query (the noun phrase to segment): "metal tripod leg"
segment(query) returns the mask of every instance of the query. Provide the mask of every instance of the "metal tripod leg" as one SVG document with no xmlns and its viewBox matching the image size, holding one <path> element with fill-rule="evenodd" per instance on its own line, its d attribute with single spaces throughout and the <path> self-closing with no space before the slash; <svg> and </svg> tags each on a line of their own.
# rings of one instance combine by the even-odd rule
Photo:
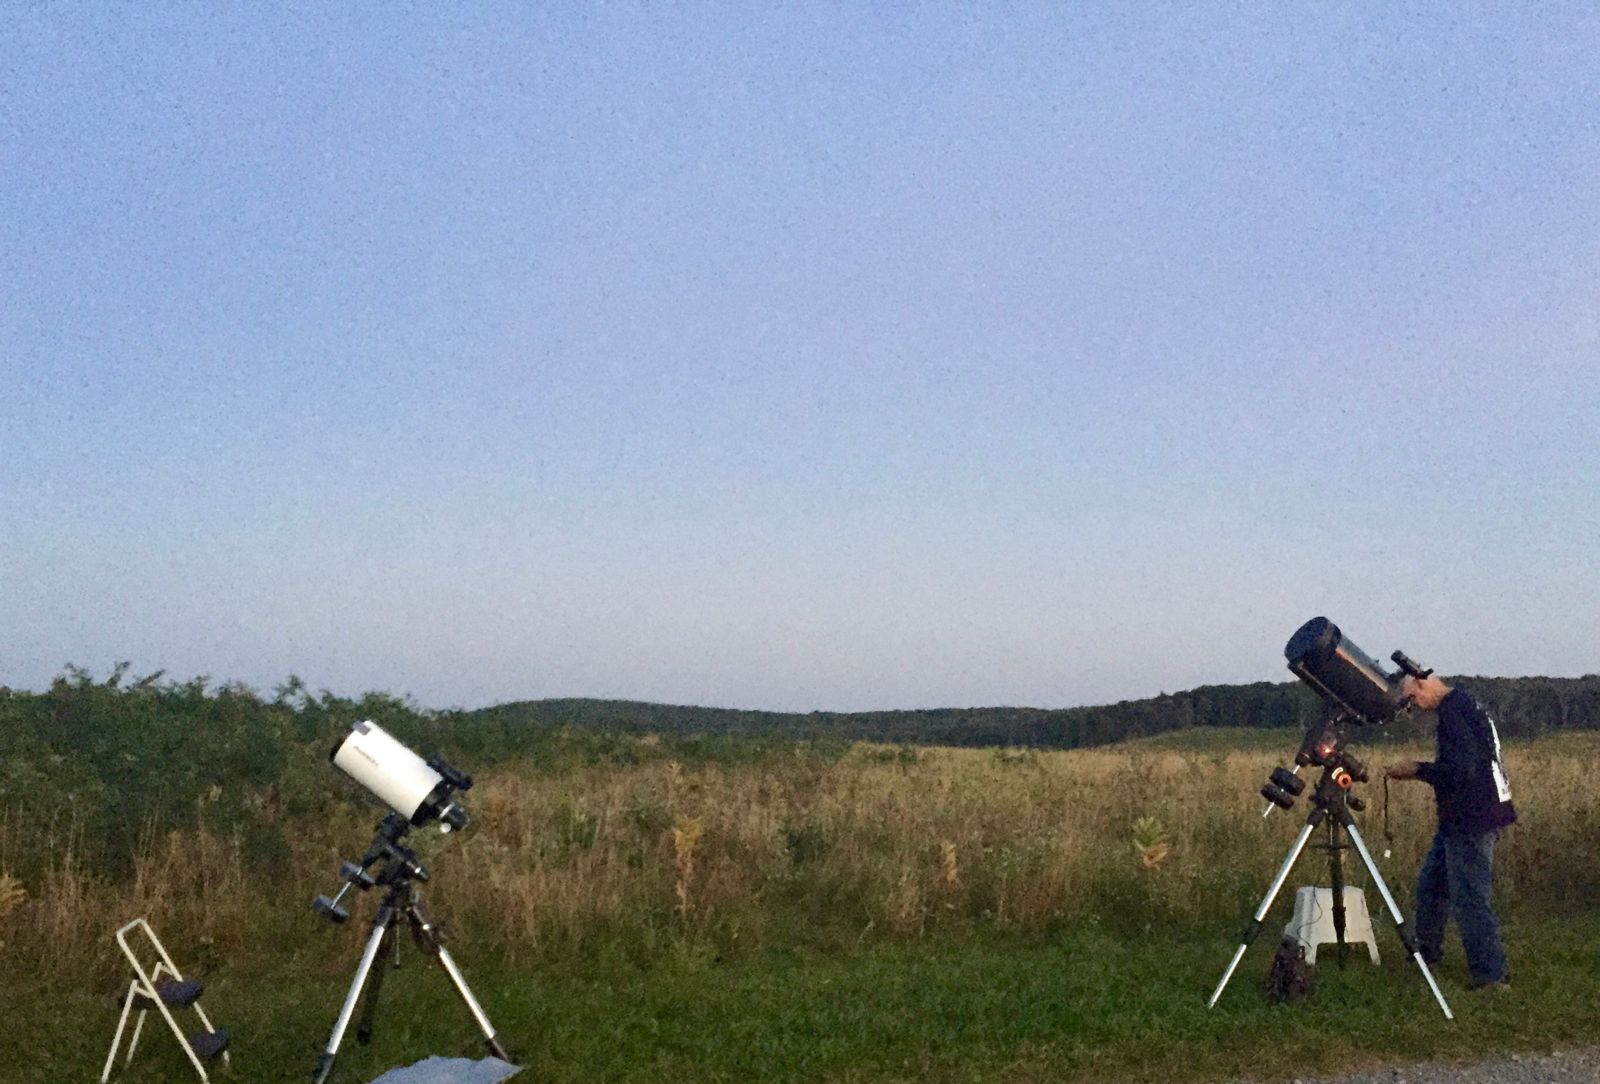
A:
<svg viewBox="0 0 1600 1084">
<path fill-rule="evenodd" d="M 1328 843 L 1333 926 L 1335 933 L 1337 960 L 1339 967 L 1344 967 L 1347 961 L 1346 922 L 1346 910 L 1344 900 L 1345 883 L 1343 877 L 1341 851 L 1342 845 L 1338 840 L 1337 826 L 1342 822 L 1330 819 Z"/>
<path fill-rule="evenodd" d="M 452 981 L 459 995 L 484 1035 L 491 1053 L 507 1062 L 512 1060 L 499 1040 L 492 1025 L 448 951 L 444 948 L 442 931 L 433 922 L 427 907 L 418 893 L 413 893 L 405 914 L 420 948 L 436 957 Z"/>
<path fill-rule="evenodd" d="M 1313 811 L 1293 845 L 1246 930 L 1242 942 L 1234 954 L 1225 972 L 1207 1003 L 1208 1008 L 1214 1007 L 1237 967 L 1250 943 L 1259 932 L 1262 922 L 1313 832 L 1327 814 L 1320 808 Z"/>
<path fill-rule="evenodd" d="M 485 1036 L 490 1051 L 501 1060 L 511 1062 L 511 1058 L 499 1040 L 491 1023 L 474 996 L 461 972 L 446 949 L 441 946 L 437 949 L 437 958 L 450 977 L 460 996 Z"/>
<path fill-rule="evenodd" d="M 390 926 L 387 937 L 387 951 L 381 947 L 370 978 L 370 985 L 366 991 L 361 1016 L 356 1029 L 356 1041 L 362 1045 L 370 1045 L 378 1003 L 385 976 L 390 969 L 399 966 L 400 939 L 398 935 L 398 922 Z"/>
<path fill-rule="evenodd" d="M 374 919 L 373 929 L 329 1040 L 313 1074 L 314 1084 L 325 1084 L 330 1073 L 342 1039 L 353 1015 L 364 985 L 385 938 L 391 930 L 395 917 L 395 909 L 385 902 Z"/>
<path fill-rule="evenodd" d="M 1418 966 L 1447 1020 L 1453 1020 L 1453 1014 L 1441 992 L 1427 964 L 1406 928 L 1402 915 L 1355 825 L 1348 811 L 1344 811 L 1341 818 L 1347 833 L 1354 844 L 1389 911 L 1403 946 Z"/>
</svg>

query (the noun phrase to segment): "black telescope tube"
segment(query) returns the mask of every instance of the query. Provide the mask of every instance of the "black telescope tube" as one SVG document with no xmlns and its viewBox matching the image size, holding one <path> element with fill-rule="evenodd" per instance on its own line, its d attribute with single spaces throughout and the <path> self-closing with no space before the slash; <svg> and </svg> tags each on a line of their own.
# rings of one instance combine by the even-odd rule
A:
<svg viewBox="0 0 1600 1084">
<path fill-rule="evenodd" d="M 1284 649 L 1289 668 L 1326 700 L 1345 711 L 1357 722 L 1372 724 L 1385 722 L 1394 717 L 1406 704 L 1397 680 L 1382 669 L 1379 663 L 1342 635 L 1338 627 L 1325 617 L 1316 617 L 1301 627 L 1291 638 Z"/>
</svg>

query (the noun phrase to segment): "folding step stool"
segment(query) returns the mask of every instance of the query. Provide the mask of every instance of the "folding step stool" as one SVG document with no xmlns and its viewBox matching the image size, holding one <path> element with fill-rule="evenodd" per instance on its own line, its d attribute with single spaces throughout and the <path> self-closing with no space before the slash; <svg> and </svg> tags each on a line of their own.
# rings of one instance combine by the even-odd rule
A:
<svg viewBox="0 0 1600 1084">
<path fill-rule="evenodd" d="M 227 1031 L 214 1028 L 198 1002 L 203 990 L 202 983 L 185 980 L 145 919 L 140 917 L 116 931 L 116 941 L 135 972 L 123 1001 L 122 1013 L 101 1078 L 101 1084 L 108 1082 L 130 1015 L 137 1009 L 138 1015 L 128 1042 L 124 1066 L 131 1062 L 148 1011 L 153 1008 L 159 1012 L 178 1040 L 204 1084 L 210 1083 L 203 1063 L 220 1055 L 226 1064 L 230 1059 L 226 1050 L 230 1037 Z M 129 941 L 130 930 L 142 933 L 159 958 L 150 968 L 145 967 Z M 203 1027 L 186 1037 L 174 1015 L 174 1010 L 190 1009 L 194 1011 Z"/>
</svg>

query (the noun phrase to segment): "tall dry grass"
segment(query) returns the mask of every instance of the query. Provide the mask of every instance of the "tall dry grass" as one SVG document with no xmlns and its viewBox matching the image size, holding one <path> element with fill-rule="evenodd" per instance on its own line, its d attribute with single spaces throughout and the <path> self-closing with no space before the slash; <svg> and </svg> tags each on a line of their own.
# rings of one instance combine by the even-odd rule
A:
<svg viewBox="0 0 1600 1084">
<path fill-rule="evenodd" d="M 505 957 L 615 945 L 640 950 L 687 941 L 728 949 L 818 937 L 832 944 L 992 927 L 1042 931 L 1064 923 L 1093 922 L 1133 934 L 1166 927 L 1230 925 L 1252 909 L 1300 825 L 1305 810 L 1263 818 L 1256 787 L 1288 753 L 1180 752 L 1137 746 L 1101 751 L 908 750 L 859 745 L 837 760 L 797 752 L 741 765 L 664 762 L 588 766 L 553 775 L 513 768 L 489 774 L 469 795 L 476 823 L 463 837 L 412 836 L 435 875 L 426 890 L 437 914 L 493 944 Z M 110 934 L 121 923 L 143 914 L 205 964 L 238 953 L 298 954 L 329 970 L 349 967 L 361 938 L 325 934 L 307 906 L 312 895 L 335 888 L 338 862 L 361 851 L 377 818 L 375 808 L 293 825 L 289 856 L 280 867 L 252 868 L 229 837 L 206 830 L 142 833 L 131 879 L 114 879 L 81 863 L 71 830 L 61 830 L 52 867 L 33 885 L 5 881 L 4 857 L 33 825 L 15 810 L 0 820 L 0 882 L 13 884 L 0 961 L 45 973 L 114 968 Z M 1587 779 L 1600 735 L 1565 735 L 1506 750 L 1523 822 L 1503 838 L 1497 870 L 1502 900 L 1592 900 L 1596 877 L 1585 860 L 1600 823 L 1600 795 Z M 1432 829 L 1431 794 L 1420 784 L 1392 784 L 1393 858 L 1381 864 L 1386 878 L 1404 900 Z M 1374 854 L 1385 849 L 1380 783 L 1360 788 L 1371 807 L 1359 820 Z M 1293 882 L 1312 883 L 1326 877 L 1325 859 L 1308 851 Z M 1371 756 L 1373 762 L 1428 753 L 1404 747 Z M 1345 875 L 1359 885 L 1366 875 L 1349 856 Z M 371 913 L 357 901 L 358 924 Z"/>
</svg>

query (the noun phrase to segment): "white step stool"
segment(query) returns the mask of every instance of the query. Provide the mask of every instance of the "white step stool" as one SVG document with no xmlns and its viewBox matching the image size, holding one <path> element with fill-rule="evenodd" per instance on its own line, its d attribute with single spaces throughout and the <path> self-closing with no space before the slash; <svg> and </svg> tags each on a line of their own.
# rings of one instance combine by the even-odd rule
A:
<svg viewBox="0 0 1600 1084">
<path fill-rule="evenodd" d="M 1314 964 L 1318 945 L 1337 941 L 1334 925 L 1333 891 L 1329 888 L 1304 886 L 1296 891 L 1294 915 L 1283 931 L 1286 937 L 1294 937 L 1306 948 L 1306 963 Z M 1379 963 L 1379 953 L 1375 943 L 1372 925 L 1362 889 L 1347 885 L 1343 889 L 1345 917 L 1345 943 L 1350 944 L 1366 943 L 1373 964 Z"/>
<path fill-rule="evenodd" d="M 122 1002 L 122 1012 L 101 1077 L 101 1084 L 109 1080 L 131 1016 L 137 1010 L 137 1017 L 127 1043 L 124 1065 L 130 1063 L 142 1032 L 146 1016 L 151 1009 L 158 1012 L 180 1044 L 203 1084 L 210 1084 L 203 1061 L 220 1056 L 224 1063 L 231 1061 L 227 1049 L 230 1039 L 229 1032 L 214 1027 L 198 1002 L 203 990 L 202 983 L 184 980 L 173 961 L 145 919 L 137 918 L 116 931 L 116 941 L 134 973 Z M 185 1036 L 174 1011 L 192 1010 L 202 1027 L 196 1032 Z M 137 947 L 129 938 L 134 932 L 144 935 Z"/>
</svg>

